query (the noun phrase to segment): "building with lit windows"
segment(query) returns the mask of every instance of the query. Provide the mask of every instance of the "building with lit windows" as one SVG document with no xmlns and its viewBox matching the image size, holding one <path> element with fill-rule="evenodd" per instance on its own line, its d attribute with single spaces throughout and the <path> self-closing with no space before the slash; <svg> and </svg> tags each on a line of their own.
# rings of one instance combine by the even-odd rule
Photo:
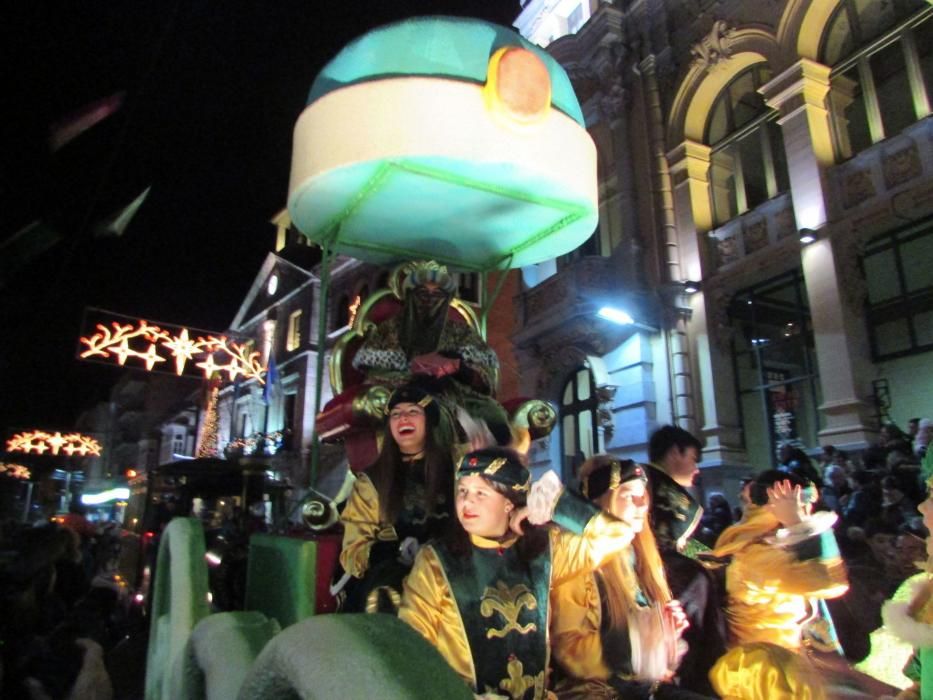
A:
<svg viewBox="0 0 933 700">
<path fill-rule="evenodd" d="M 555 400 L 560 410 L 559 430 L 536 447 L 535 463 L 561 462 L 567 476 L 576 460 L 601 450 L 643 459 L 648 435 L 659 424 L 676 423 L 704 438 L 703 485 L 734 499 L 739 475 L 773 466 L 779 443 L 792 442 L 813 452 L 826 443 L 853 450 L 874 442 L 881 422 L 892 420 L 903 427 L 909 418 L 933 414 L 933 382 L 928 371 L 933 353 L 933 7 L 925 0 L 794 0 L 766 2 L 699 0 L 526 0 L 514 26 L 557 58 L 571 76 L 599 155 L 600 224 L 592 239 L 574 254 L 523 271 L 524 288 L 516 298 L 519 326 L 514 338 L 524 393 Z M 606 306 L 631 323 L 619 324 L 599 315 Z"/>
</svg>

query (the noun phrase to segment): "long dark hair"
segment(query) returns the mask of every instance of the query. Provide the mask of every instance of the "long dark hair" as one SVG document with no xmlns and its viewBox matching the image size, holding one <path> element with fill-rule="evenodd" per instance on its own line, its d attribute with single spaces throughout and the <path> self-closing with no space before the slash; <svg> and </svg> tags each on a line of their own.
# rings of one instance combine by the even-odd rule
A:
<svg viewBox="0 0 933 700">
<path fill-rule="evenodd" d="M 426 429 L 423 460 L 412 462 L 405 461 L 387 423 L 379 456 L 367 471 L 379 497 L 380 517 L 384 522 L 394 523 L 401 510 L 405 490 L 413 469 L 424 468 L 425 497 L 424 510 L 427 515 L 435 515 L 439 495 L 444 498 L 442 502 L 451 503 L 453 495 L 453 463 L 449 448 L 441 447 L 437 434 L 439 427 L 425 413 Z"/>
</svg>

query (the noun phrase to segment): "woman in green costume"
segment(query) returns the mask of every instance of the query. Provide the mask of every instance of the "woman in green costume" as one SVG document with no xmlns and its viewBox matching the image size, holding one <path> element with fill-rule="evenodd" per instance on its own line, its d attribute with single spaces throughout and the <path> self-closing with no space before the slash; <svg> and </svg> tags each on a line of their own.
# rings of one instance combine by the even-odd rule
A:
<svg viewBox="0 0 933 700">
<path fill-rule="evenodd" d="M 633 536 L 632 527 L 604 513 L 589 502 L 563 489 L 552 471 L 531 487 L 529 473 L 515 452 L 502 448 L 490 448 L 466 454 L 456 472 L 455 507 L 459 527 L 454 527 L 450 536 L 421 548 L 405 584 L 399 616 L 436 647 L 451 666 L 479 695 L 527 700 L 547 697 L 549 597 L 552 586 L 597 568 L 604 559 L 628 546 Z M 562 527 L 531 528 L 527 534 L 517 534 L 525 517 L 534 525 L 552 522 Z"/>
</svg>

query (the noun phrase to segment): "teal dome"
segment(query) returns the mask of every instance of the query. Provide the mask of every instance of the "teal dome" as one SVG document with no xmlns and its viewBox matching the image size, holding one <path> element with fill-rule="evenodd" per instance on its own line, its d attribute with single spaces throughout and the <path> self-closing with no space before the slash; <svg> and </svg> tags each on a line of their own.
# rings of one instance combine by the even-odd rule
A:
<svg viewBox="0 0 933 700">
<path fill-rule="evenodd" d="M 552 105 L 585 128 L 583 114 L 566 72 L 549 54 L 524 39 L 512 30 L 480 20 L 450 17 L 418 17 L 391 24 L 368 33 L 352 42 L 324 67 L 314 82 L 307 101 L 308 106 L 324 95 L 350 85 L 387 78 L 409 76 L 442 77 L 480 84 L 486 83 L 489 58 L 500 48 L 518 46 L 533 52 L 545 64 L 550 76 Z"/>
</svg>

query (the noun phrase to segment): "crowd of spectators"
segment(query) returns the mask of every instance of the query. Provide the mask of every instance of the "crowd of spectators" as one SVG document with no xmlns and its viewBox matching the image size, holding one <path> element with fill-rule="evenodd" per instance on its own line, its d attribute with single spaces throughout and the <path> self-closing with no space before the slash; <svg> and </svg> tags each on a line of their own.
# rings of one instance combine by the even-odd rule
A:
<svg viewBox="0 0 933 700">
<path fill-rule="evenodd" d="M 923 558 L 923 539 L 928 535 L 916 506 L 926 498 L 926 483 L 933 475 L 933 451 L 926 452 L 933 433 L 933 425 L 929 419 L 912 418 L 908 423 L 906 431 L 891 423 L 883 425 L 876 443 L 859 452 L 847 452 L 830 445 L 824 447 L 818 458 L 811 459 L 804 450 L 791 444 L 780 445 L 777 469 L 802 475 L 819 486 L 820 496 L 817 509 L 834 511 L 838 516 L 836 534 L 844 554 L 850 561 L 870 563 L 881 567 L 886 578 L 894 583 L 913 573 L 915 561 Z M 727 526 L 741 518 L 742 506 L 731 509 L 722 493 L 709 493 L 699 532 L 700 539 L 710 546 Z"/>
<path fill-rule="evenodd" d="M 114 579 L 97 575 L 113 566 L 115 538 L 107 528 L 99 529 L 88 522 L 79 506 L 74 505 L 68 514 L 33 526 L 10 520 L 0 524 L 0 697 L 9 699 L 47 697 L 80 700 L 109 700 L 113 695 L 111 680 L 104 663 L 104 653 L 115 647 L 125 635 L 125 615 L 121 614 L 121 593 L 118 586 L 103 584 Z"/>
</svg>

